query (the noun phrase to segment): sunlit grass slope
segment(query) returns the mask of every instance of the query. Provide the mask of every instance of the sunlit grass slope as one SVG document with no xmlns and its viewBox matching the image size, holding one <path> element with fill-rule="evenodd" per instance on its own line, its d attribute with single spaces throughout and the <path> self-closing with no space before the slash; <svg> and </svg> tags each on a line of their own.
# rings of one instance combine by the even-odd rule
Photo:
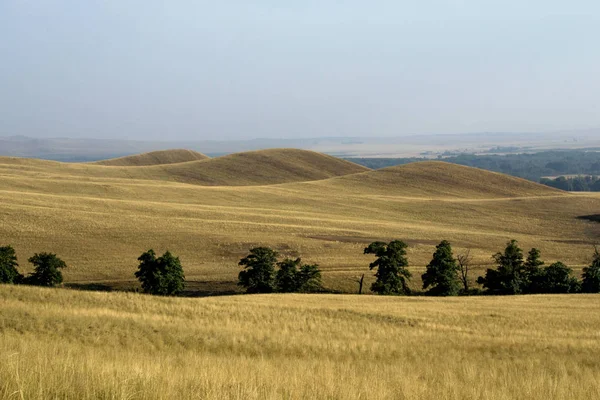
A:
<svg viewBox="0 0 600 400">
<path fill-rule="evenodd" d="M 469 298 L 412 298 L 334 295 L 273 295 L 218 297 L 197 299 L 163 298 L 124 293 L 95 293 L 55 289 L 0 286 L 0 399 L 38 399 L 59 398 L 80 399 L 188 399 L 472 399 L 507 400 L 600 399 L 600 298 L 596 295 L 485 297 Z"/>
<path fill-rule="evenodd" d="M 355 174 L 326 181 L 321 183 L 329 187 L 350 187 L 361 191 L 370 190 L 373 194 L 386 195 L 422 197 L 448 197 L 469 199 L 519 197 L 553 195 L 561 194 L 561 191 L 523 179 L 475 168 L 437 161 L 418 162 L 371 171 L 360 174 Z"/>
<path fill-rule="evenodd" d="M 368 168 L 327 155 L 310 151 L 291 149 L 273 149 L 232 154 L 212 159 L 156 165 L 131 167 L 131 166 L 122 167 L 88 164 L 64 163 L 42 160 L 0 157 L 0 174 L 18 171 L 21 176 L 45 177 L 51 179 L 70 179 L 75 180 L 106 179 L 153 180 L 178 182 L 210 186 L 233 186 L 262 185 L 317 180 L 360 172 L 368 171 Z"/>
<path fill-rule="evenodd" d="M 93 163 L 94 164 L 109 166 L 142 166 L 153 165 L 170 164 L 208 159 L 209 157 L 201 153 L 195 151 L 184 149 L 172 149 L 168 150 L 156 151 L 111 159 L 98 161 Z"/>
<path fill-rule="evenodd" d="M 408 242 L 414 289 L 420 289 L 419 277 L 441 239 L 450 240 L 458 253 L 471 248 L 475 266 L 472 279 L 492 265 L 491 254 L 501 250 L 509 239 L 518 239 L 525 250 L 535 246 L 540 249 L 546 262 L 560 260 L 575 268 L 576 274 L 590 261 L 594 245 L 600 239 L 600 224 L 579 220 L 576 216 L 600 213 L 600 196 L 596 194 L 569 194 L 517 179 L 476 169 L 443 163 L 424 163 L 315 181 L 253 186 L 207 186 L 186 184 L 140 176 L 140 171 L 209 163 L 219 160 L 242 167 L 257 158 L 282 159 L 281 163 L 271 161 L 274 171 L 285 175 L 285 165 L 305 165 L 308 170 L 319 169 L 311 160 L 330 160 L 327 156 L 313 157 L 314 153 L 278 150 L 234 155 L 210 160 L 153 167 L 112 167 L 0 158 L 0 244 L 12 244 L 16 248 L 23 271 L 30 271 L 26 261 L 34 252 L 51 251 L 56 253 L 70 265 L 64 272 L 67 284 L 97 283 L 116 288 L 136 287 L 137 283 L 133 276 L 139 255 L 150 247 L 161 253 L 168 249 L 180 256 L 190 288 L 210 291 L 237 290 L 235 283 L 239 269 L 238 262 L 252 246 L 265 245 L 277 249 L 283 256 L 302 257 L 307 261 L 319 263 L 324 271 L 324 281 L 329 288 L 353 292 L 357 290 L 356 277 L 367 273 L 367 288 L 372 274 L 367 268 L 373 257 L 362 254 L 369 241 L 400 239 Z M 223 168 L 216 172 L 231 176 L 231 180 L 244 179 L 242 172 Z"/>
</svg>

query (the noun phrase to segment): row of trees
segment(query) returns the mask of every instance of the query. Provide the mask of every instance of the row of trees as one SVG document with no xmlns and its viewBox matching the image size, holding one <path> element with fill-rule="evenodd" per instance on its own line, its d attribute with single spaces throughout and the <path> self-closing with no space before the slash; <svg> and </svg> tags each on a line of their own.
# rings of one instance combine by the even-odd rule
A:
<svg viewBox="0 0 600 400">
<path fill-rule="evenodd" d="M 11 246 L 2 246 L 0 249 L 0 283 L 5 283 L 22 284 L 51 287 L 62 283 L 63 279 L 61 269 L 67 267 L 64 261 L 52 253 L 36 253 L 27 260 L 34 266 L 34 271 L 26 276 L 22 275 L 18 270 L 18 264 L 15 249 Z"/>
<path fill-rule="evenodd" d="M 579 292 L 600 293 L 600 253 L 596 247 L 591 265 L 583 269 L 582 282 L 572 275 L 572 270 L 560 261 L 545 267 L 539 250 L 534 248 L 530 250 L 526 260 L 516 240 L 510 240 L 503 252 L 496 253 L 493 258 L 497 265 L 496 269 L 487 269 L 485 275 L 478 278 L 477 282 L 491 294 L 575 293 Z M 423 289 L 427 289 L 426 294 L 440 296 L 450 296 L 469 292 L 469 258 L 468 254 L 454 258 L 450 242 L 444 240 L 437 246 L 431 261 L 426 268 L 426 272 L 422 275 Z M 372 291 L 379 294 L 410 294 L 408 281 L 411 277 L 406 256 L 407 245 L 401 241 L 396 240 L 388 243 L 374 242 L 364 249 L 364 254 L 373 254 L 378 258 L 370 265 L 370 269 L 378 269 L 375 274 L 376 280 L 371 287 Z"/>
<path fill-rule="evenodd" d="M 578 293 L 600 293 L 600 253 L 596 247 L 591 265 L 583 269 L 582 281 L 572 275 L 572 270 L 560 261 L 545 267 L 539 249 L 531 248 L 526 259 L 516 240 L 510 240 L 503 251 L 492 255 L 497 268 L 487 269 L 484 276 L 480 276 L 476 281 L 490 294 Z M 317 292 L 322 290 L 321 273 L 318 264 L 304 264 L 300 258 L 278 260 L 279 253 L 267 247 L 257 247 L 251 249 L 249 254 L 238 262 L 243 267 L 238 276 L 238 284 L 246 289 L 246 293 L 297 292 Z M 444 239 L 437 247 L 422 276 L 423 288 L 428 295 L 445 296 L 473 293 L 469 285 L 470 258 L 468 253 L 455 257 L 450 243 Z M 364 248 L 364 254 L 373 254 L 376 258 L 368 267 L 375 271 L 375 281 L 370 288 L 374 293 L 385 295 L 406 295 L 411 293 L 409 282 L 412 276 L 406 254 L 407 245 L 403 241 L 395 240 L 388 243 L 377 241 Z M 138 258 L 139 264 L 135 276 L 140 282 L 144 292 L 159 295 L 179 295 L 185 288 L 185 278 L 180 259 L 167 251 L 159 258 L 151 248 Z M 35 270 L 26 277 L 19 273 L 15 250 L 10 246 L 0 247 L 0 283 L 26 284 L 44 286 L 55 286 L 63 282 L 61 270 L 67 265 L 53 253 L 37 253 L 29 259 Z"/>
</svg>

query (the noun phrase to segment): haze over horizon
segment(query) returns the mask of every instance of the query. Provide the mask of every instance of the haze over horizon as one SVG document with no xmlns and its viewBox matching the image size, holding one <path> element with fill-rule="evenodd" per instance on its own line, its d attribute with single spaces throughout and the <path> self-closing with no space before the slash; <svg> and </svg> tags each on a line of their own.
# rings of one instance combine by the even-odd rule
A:
<svg viewBox="0 0 600 400">
<path fill-rule="evenodd" d="M 322 137 L 378 137 L 444 133 L 557 131 L 600 127 L 600 56 L 596 42 L 600 34 L 600 5 L 591 1 L 560 2 L 535 0 L 528 2 L 425 1 L 415 5 L 383 0 L 370 5 L 354 0 L 333 5 L 312 0 L 284 5 L 268 0 L 211 3 L 207 2 L 103 1 L 78 2 L 66 1 L 3 0 L 0 6 L 0 136 L 21 135 L 35 137 L 112 138 L 139 140 L 185 140 Z"/>
</svg>

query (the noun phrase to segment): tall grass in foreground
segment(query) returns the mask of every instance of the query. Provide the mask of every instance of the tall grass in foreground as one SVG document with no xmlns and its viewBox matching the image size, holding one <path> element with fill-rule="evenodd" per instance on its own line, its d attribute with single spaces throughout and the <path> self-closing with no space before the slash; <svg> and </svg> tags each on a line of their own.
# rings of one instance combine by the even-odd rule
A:
<svg viewBox="0 0 600 400">
<path fill-rule="evenodd" d="M 93 293 L 0 285 L 0 398 L 149 399 L 160 398 L 298 399 L 313 398 L 350 399 L 415 398 L 466 399 L 600 399 L 600 295 L 482 297 L 453 299 L 315 295 L 265 295 L 191 299 L 153 297 L 128 293 Z"/>
</svg>

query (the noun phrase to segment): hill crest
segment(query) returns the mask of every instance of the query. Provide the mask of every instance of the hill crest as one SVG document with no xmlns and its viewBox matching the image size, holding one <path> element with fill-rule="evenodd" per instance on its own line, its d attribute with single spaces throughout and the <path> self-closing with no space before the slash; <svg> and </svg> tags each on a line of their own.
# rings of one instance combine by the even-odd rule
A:
<svg viewBox="0 0 600 400">
<path fill-rule="evenodd" d="M 192 150 L 182 149 L 171 149 L 167 150 L 155 151 L 145 153 L 137 154 L 116 158 L 97 161 L 90 164 L 109 166 L 146 166 L 172 164 L 209 159 L 209 157 L 201 153 Z"/>
</svg>

